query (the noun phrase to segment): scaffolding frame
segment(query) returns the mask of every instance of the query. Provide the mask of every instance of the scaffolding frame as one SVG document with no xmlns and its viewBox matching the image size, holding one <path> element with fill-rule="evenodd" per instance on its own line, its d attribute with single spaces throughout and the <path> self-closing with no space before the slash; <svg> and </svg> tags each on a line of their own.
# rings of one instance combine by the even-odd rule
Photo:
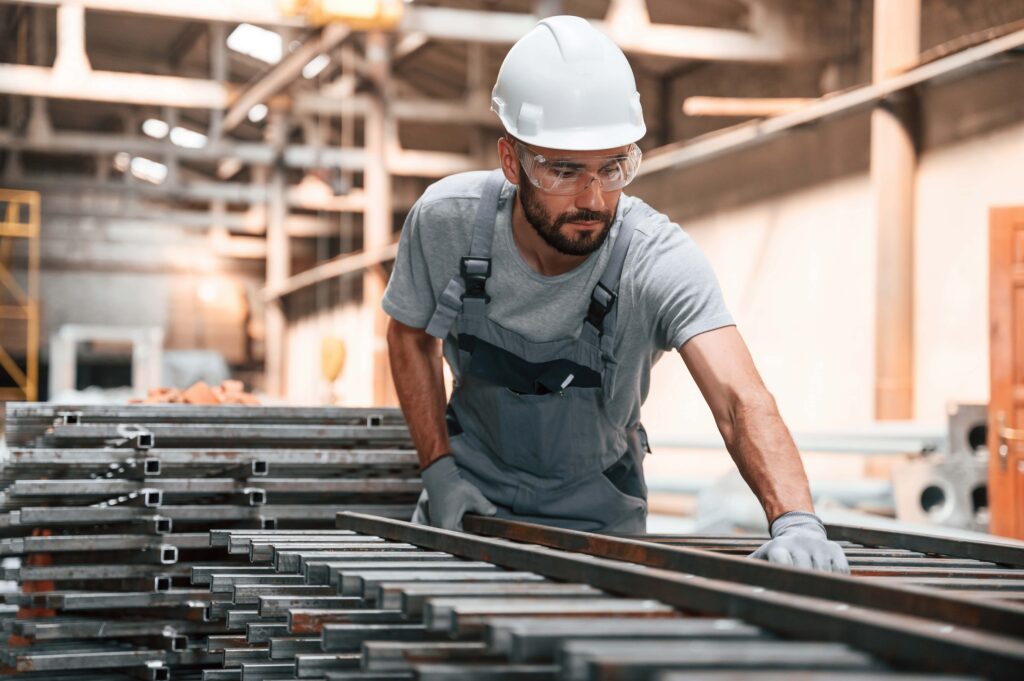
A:
<svg viewBox="0 0 1024 681">
<path fill-rule="evenodd" d="M 21 321 L 25 323 L 25 360 L 23 369 L 4 345 L 5 336 L 0 335 L 0 370 L 12 378 L 15 387 L 0 387 L 0 401 L 18 400 L 33 401 L 38 400 L 39 326 L 40 217 L 40 196 L 38 192 L 0 189 L 0 325 Z M 16 239 L 26 239 L 28 247 L 27 286 L 23 288 L 14 274 L 13 261 Z"/>
</svg>

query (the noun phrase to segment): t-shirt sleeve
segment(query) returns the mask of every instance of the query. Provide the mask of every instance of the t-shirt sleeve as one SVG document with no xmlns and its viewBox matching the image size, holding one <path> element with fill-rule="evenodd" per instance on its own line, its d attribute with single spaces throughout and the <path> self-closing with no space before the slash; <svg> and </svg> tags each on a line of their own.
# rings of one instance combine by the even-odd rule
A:
<svg viewBox="0 0 1024 681">
<path fill-rule="evenodd" d="M 423 248 L 422 204 L 416 203 L 405 220 L 393 269 L 382 300 L 382 308 L 391 317 L 401 323 L 416 328 L 426 328 L 436 305 L 436 300 L 429 274 L 428 261 Z"/>
<path fill-rule="evenodd" d="M 655 343 L 659 349 L 666 351 L 678 349 L 689 340 L 700 333 L 735 324 L 726 304 L 716 277 L 707 259 L 690 237 L 676 225 L 665 224 L 655 227 L 655 234 L 640 247 L 635 268 L 634 301 L 653 330 Z"/>
</svg>

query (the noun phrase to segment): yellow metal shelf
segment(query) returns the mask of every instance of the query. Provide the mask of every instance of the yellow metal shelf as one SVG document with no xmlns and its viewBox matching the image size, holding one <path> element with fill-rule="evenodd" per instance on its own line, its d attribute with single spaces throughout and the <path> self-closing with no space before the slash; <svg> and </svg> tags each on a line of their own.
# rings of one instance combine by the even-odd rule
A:
<svg viewBox="0 0 1024 681">
<path fill-rule="evenodd" d="M 11 337 L 0 333 L 0 375 L 5 374 L 13 381 L 14 386 L 0 388 L 0 401 L 19 400 L 36 401 L 38 397 L 39 325 L 40 215 L 40 196 L 37 192 L 0 189 L 0 327 L 10 328 L 19 323 L 23 325 L 25 342 L 24 346 L 25 360 L 20 366 L 7 346 L 2 345 Z M 28 243 L 28 259 L 25 285 L 20 284 L 12 267 L 15 239 L 26 239 Z"/>
</svg>

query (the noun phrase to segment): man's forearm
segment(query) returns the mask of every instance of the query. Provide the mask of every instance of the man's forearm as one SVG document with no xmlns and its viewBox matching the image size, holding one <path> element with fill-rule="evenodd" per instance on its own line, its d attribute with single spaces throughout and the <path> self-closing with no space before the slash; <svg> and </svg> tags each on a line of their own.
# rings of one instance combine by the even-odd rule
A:
<svg viewBox="0 0 1024 681">
<path fill-rule="evenodd" d="M 769 523 L 783 513 L 796 510 L 813 512 L 813 505 L 804 468 L 795 444 L 779 413 L 771 396 L 765 391 L 763 395 L 736 406 L 728 422 L 720 425 L 725 443 L 741 474 L 761 503 Z"/>
<path fill-rule="evenodd" d="M 446 398 L 443 379 L 441 343 L 421 330 L 392 321 L 388 329 L 388 346 L 392 375 L 401 407 L 419 457 L 421 468 L 425 468 L 442 456 L 451 452 L 445 422 Z"/>
</svg>

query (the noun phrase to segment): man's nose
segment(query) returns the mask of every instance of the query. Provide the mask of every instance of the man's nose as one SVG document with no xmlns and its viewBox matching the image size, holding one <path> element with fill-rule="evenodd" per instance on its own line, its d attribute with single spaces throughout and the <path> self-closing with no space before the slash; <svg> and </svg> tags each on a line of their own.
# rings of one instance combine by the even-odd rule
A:
<svg viewBox="0 0 1024 681">
<path fill-rule="evenodd" d="M 594 211 L 602 211 L 606 207 L 602 184 L 596 176 L 592 176 L 588 185 L 576 196 L 575 205 L 578 209 L 584 209 Z"/>
</svg>

